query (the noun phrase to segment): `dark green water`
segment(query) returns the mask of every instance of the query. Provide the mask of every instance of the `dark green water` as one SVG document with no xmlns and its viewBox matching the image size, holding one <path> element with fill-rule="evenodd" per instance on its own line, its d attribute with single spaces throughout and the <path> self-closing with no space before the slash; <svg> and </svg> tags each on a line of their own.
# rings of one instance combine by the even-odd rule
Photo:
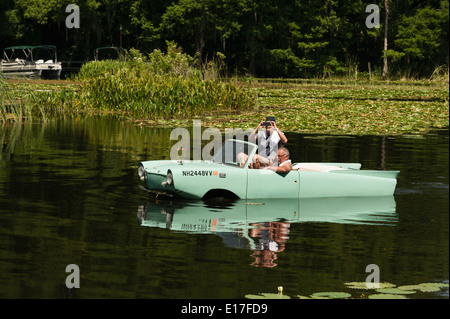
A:
<svg viewBox="0 0 450 319">
<path fill-rule="evenodd" d="M 59 121 L 54 123 L 7 126 L 0 127 L 0 298 L 244 298 L 245 294 L 276 293 L 278 286 L 283 286 L 284 293 L 292 297 L 326 291 L 347 292 L 358 298 L 363 292 L 347 288 L 345 282 L 363 282 L 369 274 L 365 272 L 367 264 L 377 264 L 380 271 L 380 280 L 398 285 L 411 285 L 431 282 L 448 283 L 449 273 L 449 130 L 440 130 L 423 137 L 384 137 L 316 136 L 287 133 L 291 158 L 295 161 L 360 162 L 365 169 L 401 170 L 394 198 L 371 202 L 344 203 L 331 200 L 315 202 L 288 203 L 266 202 L 264 208 L 274 207 L 273 211 L 238 201 L 233 203 L 171 203 L 150 201 L 147 195 L 139 190 L 136 169 L 138 161 L 169 158 L 170 150 L 175 141 L 170 141 L 170 129 L 148 128 L 106 119 L 99 120 Z M 67 289 L 65 268 L 70 264 L 77 264 L 80 270 L 80 288 Z M 417 292 L 408 298 L 448 298 L 448 287 L 436 292 Z"/>
</svg>

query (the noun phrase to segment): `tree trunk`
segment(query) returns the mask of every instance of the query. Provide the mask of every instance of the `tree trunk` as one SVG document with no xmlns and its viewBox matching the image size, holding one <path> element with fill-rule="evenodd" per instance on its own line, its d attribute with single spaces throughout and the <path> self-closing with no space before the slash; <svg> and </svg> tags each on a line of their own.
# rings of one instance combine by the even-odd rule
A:
<svg viewBox="0 0 450 319">
<path fill-rule="evenodd" d="M 200 30 L 200 31 L 196 33 L 195 38 L 196 46 L 196 50 L 198 57 L 198 58 L 200 65 L 203 61 L 202 54 L 203 56 L 203 51 L 205 44 L 204 35 L 203 30 Z"/>
<path fill-rule="evenodd" d="M 387 58 L 388 42 L 388 23 L 389 15 L 388 0 L 385 0 L 385 24 L 384 41 L 383 60 L 383 68 L 382 79 L 386 79 L 388 75 L 388 62 Z"/>
<path fill-rule="evenodd" d="M 250 74 L 255 75 L 256 71 L 255 70 L 255 62 L 256 42 L 256 36 L 255 34 L 258 22 L 258 14 L 255 9 L 255 11 L 253 12 L 254 16 L 255 28 L 255 31 L 250 34 L 250 37 L 248 41 L 249 45 L 250 58 L 249 65 L 248 69 Z"/>
</svg>

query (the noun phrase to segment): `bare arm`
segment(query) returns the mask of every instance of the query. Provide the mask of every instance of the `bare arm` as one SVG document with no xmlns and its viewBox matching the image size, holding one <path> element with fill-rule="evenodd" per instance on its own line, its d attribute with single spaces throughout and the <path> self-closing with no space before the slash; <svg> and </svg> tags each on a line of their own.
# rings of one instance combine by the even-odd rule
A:
<svg viewBox="0 0 450 319">
<path fill-rule="evenodd" d="M 256 137 L 260 128 L 262 127 L 262 124 L 265 121 L 260 122 L 259 124 L 254 131 L 250 134 L 249 139 L 249 141 L 254 143 L 256 141 Z"/>
<path fill-rule="evenodd" d="M 278 132 L 280 139 L 283 144 L 286 144 L 288 140 L 287 139 L 284 133 L 277 127 L 275 122 L 272 122 L 273 128 Z"/>
<path fill-rule="evenodd" d="M 291 163 L 286 163 L 282 166 L 268 166 L 263 169 L 270 169 L 278 173 L 286 173 L 293 169 Z"/>
</svg>

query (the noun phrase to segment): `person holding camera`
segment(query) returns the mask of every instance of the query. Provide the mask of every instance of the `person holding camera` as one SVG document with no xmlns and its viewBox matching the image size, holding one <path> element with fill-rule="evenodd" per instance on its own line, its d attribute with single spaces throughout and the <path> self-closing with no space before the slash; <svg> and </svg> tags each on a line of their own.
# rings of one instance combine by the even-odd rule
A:
<svg viewBox="0 0 450 319">
<path fill-rule="evenodd" d="M 249 135 L 249 141 L 254 143 L 258 145 L 258 154 L 255 155 L 252 161 L 253 163 L 253 168 L 259 169 L 257 168 L 265 167 L 271 165 L 277 166 L 277 155 L 278 149 L 287 143 L 287 139 L 283 132 L 276 126 L 276 119 L 272 116 L 268 116 L 265 121 L 261 121 L 254 131 Z M 243 158 L 245 164 L 246 159 L 247 158 Z"/>
</svg>

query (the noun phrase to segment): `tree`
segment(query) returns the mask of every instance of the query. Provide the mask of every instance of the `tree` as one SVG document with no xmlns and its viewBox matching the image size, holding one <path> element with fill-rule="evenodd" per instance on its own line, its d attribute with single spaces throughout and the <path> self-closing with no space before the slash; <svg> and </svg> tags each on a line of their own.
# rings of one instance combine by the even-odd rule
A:
<svg viewBox="0 0 450 319">
<path fill-rule="evenodd" d="M 213 0 L 181 0 L 180 1 L 169 6 L 162 16 L 162 21 L 160 27 L 161 34 L 167 37 L 182 39 L 185 46 L 191 46 L 188 41 L 194 39 L 195 51 L 198 55 L 199 60 L 201 61 L 203 56 L 203 50 L 205 46 L 205 42 L 211 35 L 210 31 L 212 31 L 216 20 Z"/>
<path fill-rule="evenodd" d="M 384 38 L 383 59 L 383 68 L 382 79 L 386 79 L 388 75 L 388 58 L 387 54 L 388 48 L 388 31 L 389 11 L 388 0 L 384 0 L 385 6 L 385 17 L 384 34 Z"/>
<path fill-rule="evenodd" d="M 416 73 L 424 76 L 429 75 L 436 66 L 448 63 L 449 49 L 449 0 L 379 0 L 375 1 L 385 15 L 384 28 L 368 29 L 365 25 L 367 1 L 357 0 L 153 0 L 80 0 L 76 2 L 80 9 L 80 28 L 65 28 L 66 8 L 73 0 L 0 0 L 0 49 L 8 46 L 26 44 L 55 44 L 58 48 L 58 55 L 61 59 L 84 60 L 92 57 L 93 50 L 101 46 L 118 45 L 124 35 L 123 47 L 127 49 L 134 48 L 148 52 L 165 46 L 166 41 L 175 41 L 187 54 L 196 55 L 201 62 L 213 59 L 218 52 L 225 54 L 228 70 L 250 73 L 257 76 L 284 77 L 325 77 L 334 74 L 349 74 L 347 70 L 357 70 L 359 65 L 366 66 L 370 61 L 374 70 L 383 74 L 384 79 L 393 74 Z M 380 50 L 384 53 L 380 60 Z"/>
<path fill-rule="evenodd" d="M 132 36 L 132 43 L 129 45 L 144 51 L 151 51 L 158 48 L 164 44 L 164 39 L 162 39 L 162 34 L 159 28 L 163 15 L 166 11 L 167 7 L 170 6 L 173 1 L 161 0 L 154 0 L 150 1 L 142 0 L 136 0 L 134 1 L 130 0 L 130 10 L 129 17 L 131 22 L 128 30 L 126 31 Z"/>
<path fill-rule="evenodd" d="M 449 18 L 448 7 L 448 0 L 442 3 L 443 8 L 439 10 L 434 9 L 428 6 L 418 9 L 413 16 L 402 15 L 394 43 L 397 47 L 399 52 L 405 57 L 405 66 L 409 68 L 413 67 L 417 70 L 420 63 L 429 67 L 424 67 L 428 72 L 432 72 L 434 68 L 444 63 L 448 63 L 448 22 Z M 447 62 L 444 58 L 447 57 Z M 438 54 L 441 52 L 445 54 Z M 447 10 L 445 7 L 446 2 Z"/>
</svg>

